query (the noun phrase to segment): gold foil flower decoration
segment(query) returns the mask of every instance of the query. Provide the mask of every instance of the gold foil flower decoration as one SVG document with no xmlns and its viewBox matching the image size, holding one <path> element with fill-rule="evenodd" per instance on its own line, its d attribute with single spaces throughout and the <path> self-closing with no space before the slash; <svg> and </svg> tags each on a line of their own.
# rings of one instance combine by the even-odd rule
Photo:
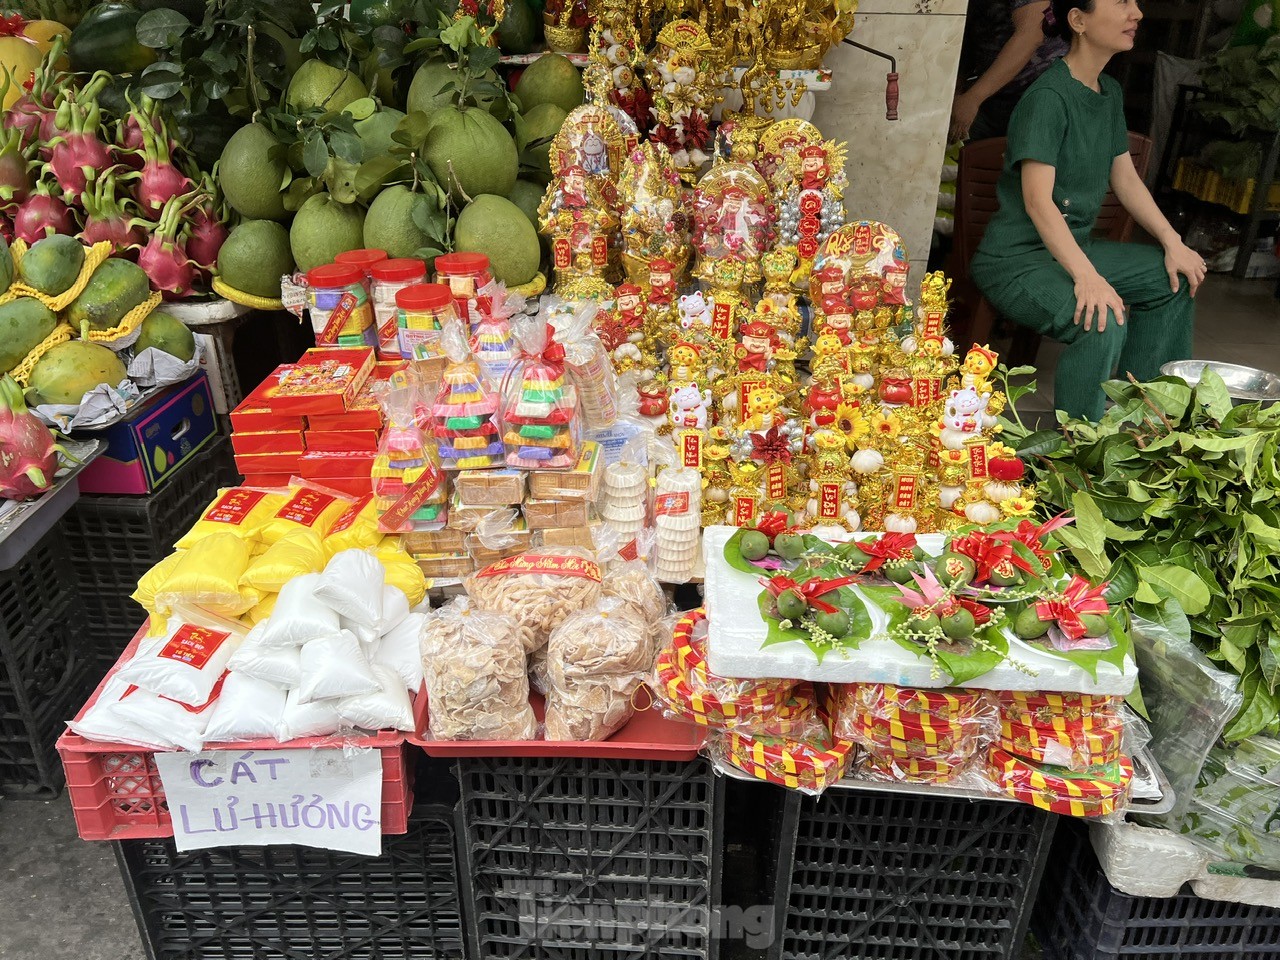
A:
<svg viewBox="0 0 1280 960">
<path fill-rule="evenodd" d="M 1004 500 L 999 504 L 1002 514 L 1007 518 L 1013 518 L 1029 516 L 1035 508 L 1035 503 L 1031 498 L 1019 496 Z"/>
<path fill-rule="evenodd" d="M 901 421 L 896 414 L 880 412 L 872 416 L 869 426 L 870 432 L 879 437 L 887 439 L 895 439 L 900 436 L 902 429 Z"/>
</svg>

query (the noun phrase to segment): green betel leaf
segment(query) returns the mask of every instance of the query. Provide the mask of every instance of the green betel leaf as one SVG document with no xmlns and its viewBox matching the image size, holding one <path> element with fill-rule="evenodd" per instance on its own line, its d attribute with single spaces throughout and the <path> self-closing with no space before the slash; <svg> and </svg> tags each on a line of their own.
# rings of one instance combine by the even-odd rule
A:
<svg viewBox="0 0 1280 960">
<path fill-rule="evenodd" d="M 1206 367 L 1202 372 L 1195 390 L 1195 401 L 1213 420 L 1222 421 L 1232 410 L 1232 402 L 1224 381 L 1216 371 Z"/>
<path fill-rule="evenodd" d="M 1180 421 L 1186 414 L 1192 399 L 1192 390 L 1184 381 L 1174 378 L 1160 378 L 1141 385 L 1139 389 L 1144 396 L 1155 404 L 1167 418 L 1173 421 Z"/>
<path fill-rule="evenodd" d="M 1029 434 L 1016 445 L 1016 452 L 1024 459 L 1043 456 L 1050 456 L 1062 449 L 1065 444 L 1065 439 L 1061 433 L 1057 431 L 1043 430 Z"/>
<path fill-rule="evenodd" d="M 742 557 L 740 547 L 742 537 L 746 530 L 741 527 L 726 541 L 723 554 L 725 560 L 733 569 L 746 573 L 756 575 L 768 575 L 766 571 Z"/>
<path fill-rule="evenodd" d="M 1194 616 L 1202 612 L 1208 607 L 1210 600 L 1209 586 L 1194 573 L 1186 568 L 1170 564 L 1163 564 L 1156 566 L 1140 566 L 1136 571 L 1140 580 L 1151 587 L 1156 591 L 1177 600 L 1187 614 Z"/>
<path fill-rule="evenodd" d="M 1138 603 L 1134 608 L 1135 615 L 1164 630 L 1171 636 L 1184 643 L 1189 643 L 1191 639 L 1191 627 L 1188 618 L 1176 601 L 1171 599 L 1157 605 Z"/>
<path fill-rule="evenodd" d="M 1260 672 L 1256 668 L 1245 676 L 1240 689 L 1245 698 L 1243 706 L 1223 735 L 1229 741 L 1245 740 L 1256 735 L 1268 727 L 1280 710 L 1280 698 L 1270 692 L 1262 680 Z"/>
</svg>

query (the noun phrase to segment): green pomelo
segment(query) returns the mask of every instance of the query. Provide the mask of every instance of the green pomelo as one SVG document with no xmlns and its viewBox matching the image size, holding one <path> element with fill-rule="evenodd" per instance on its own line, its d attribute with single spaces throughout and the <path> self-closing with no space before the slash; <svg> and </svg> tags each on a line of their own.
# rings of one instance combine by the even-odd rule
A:
<svg viewBox="0 0 1280 960">
<path fill-rule="evenodd" d="M 538 209 L 544 196 L 545 190 L 542 185 L 523 179 L 518 179 L 515 184 L 507 199 L 517 206 L 524 213 L 536 230 L 538 226 Z"/>
<path fill-rule="evenodd" d="M 400 122 L 405 118 L 406 113 L 393 108 L 385 107 L 370 116 L 354 124 L 355 132 L 361 141 L 363 149 L 361 161 L 366 163 L 377 157 L 387 155 L 394 144 L 392 136 Z"/>
<path fill-rule="evenodd" d="M 218 184 L 229 205 L 244 218 L 251 220 L 280 220 L 286 218 L 284 195 L 281 190 L 287 170 L 283 153 L 272 159 L 271 152 L 278 142 L 265 125 L 253 123 L 245 126 L 232 135 L 222 152 L 218 165 Z"/>
<path fill-rule="evenodd" d="M 332 66 L 322 61 L 313 59 L 303 63 L 291 80 L 286 93 L 286 105 L 294 111 L 302 111 L 319 108 L 329 111 L 339 111 L 355 100 L 368 96 L 368 91 L 364 84 L 356 75 Z"/>
<path fill-rule="evenodd" d="M 422 194 L 413 192 L 405 185 L 393 185 L 382 190 L 372 202 L 364 221 L 363 240 L 365 248 L 385 250 L 390 258 L 412 258 L 417 250 L 427 245 L 430 238 L 414 223 L 413 214 L 416 207 L 426 205 L 433 215 L 437 213 L 435 203 Z"/>
<path fill-rule="evenodd" d="M 522 152 L 526 153 L 526 160 L 536 164 L 538 168 L 536 174 L 526 174 L 541 182 L 550 182 L 551 176 L 550 154 L 551 144 L 549 140 L 539 146 L 529 147 L 528 145 L 544 139 L 553 137 L 558 134 L 567 116 L 567 112 L 555 103 L 544 103 L 533 107 L 524 114 L 524 123 L 525 143 L 520 145 Z"/>
<path fill-rule="evenodd" d="M 806 546 L 803 536 L 796 534 L 784 534 L 777 535 L 774 541 L 774 550 L 785 560 L 797 560 L 805 553 Z"/>
<path fill-rule="evenodd" d="M 152 312 L 143 322 L 140 336 L 134 347 L 135 353 L 139 354 L 146 349 L 154 348 L 171 355 L 185 363 L 191 360 L 195 351 L 195 342 L 193 333 L 186 325 L 170 314 L 158 310 Z"/>
<path fill-rule="evenodd" d="M 30 297 L 20 297 L 0 306 L 0 374 L 6 373 L 16 366 L 56 328 L 58 318 L 42 302 Z"/>
<path fill-rule="evenodd" d="M 501 49 L 504 53 L 515 54 L 526 54 L 535 50 L 543 37 L 539 18 L 526 0 L 508 0 L 503 20 L 495 32 Z"/>
<path fill-rule="evenodd" d="M 217 271 L 222 280 L 234 289 L 265 298 L 278 299 L 281 293 L 280 280 L 282 276 L 293 272 L 295 264 L 290 246 L 290 233 L 284 226 L 271 220 L 249 220 L 241 223 L 232 230 L 219 252 Z"/>
<path fill-rule="evenodd" d="M 1106 636 L 1110 631 L 1110 624 L 1108 619 L 1105 615 L 1093 614 L 1082 614 L 1080 618 L 1085 630 L 1086 637 L 1091 638 Z"/>
<path fill-rule="evenodd" d="M 116 327 L 127 314 L 150 296 L 150 284 L 146 273 L 137 265 L 125 259 L 112 258 L 103 262 L 94 272 L 84 289 L 63 313 L 63 319 L 78 332 L 86 328 L 103 331 Z"/>
<path fill-rule="evenodd" d="M 851 622 L 848 614 L 844 610 L 837 609 L 830 613 L 820 611 L 816 615 L 815 620 L 818 627 L 835 638 L 843 638 L 847 636 L 851 628 Z"/>
<path fill-rule="evenodd" d="M 37 241 L 25 254 L 19 268 L 19 273 L 26 284 L 41 293 L 54 298 L 70 289 L 78 277 L 84 265 L 85 250 L 82 244 L 74 237 L 63 235 L 53 235 Z"/>
<path fill-rule="evenodd" d="M 952 612 L 939 618 L 943 633 L 949 638 L 955 640 L 966 640 L 972 636 L 976 628 L 976 622 L 972 613 L 963 608 L 957 608 Z"/>
<path fill-rule="evenodd" d="M 526 113 L 539 104 L 554 103 L 567 112 L 582 104 L 584 100 L 584 89 L 580 71 L 562 54 L 546 53 L 527 68 L 521 76 L 514 91 L 520 102 L 522 110 Z"/>
<path fill-rule="evenodd" d="M 38 404 L 58 404 L 79 405 L 85 393 L 102 384 L 117 385 L 126 378 L 126 368 L 115 352 L 97 343 L 73 340 L 56 345 L 41 357 L 33 369 L 29 383 Z"/>
<path fill-rule="evenodd" d="M 527 283 L 537 275 L 540 258 L 540 248 L 536 232 L 521 210 L 502 196 L 483 195 L 478 197 L 462 211 L 455 228 L 454 247 L 456 251 L 483 253 L 488 256 L 493 277 L 511 287 Z"/>
<path fill-rule="evenodd" d="M 806 600 L 795 589 L 785 589 L 776 598 L 777 611 L 780 617 L 787 620 L 797 620 L 803 617 L 808 608 Z"/>
<path fill-rule="evenodd" d="M 455 65 L 444 59 L 434 59 L 423 64 L 415 73 L 407 95 L 406 110 L 411 113 L 417 111 L 423 112 L 429 119 L 445 108 L 455 106 L 458 92 L 456 84 L 460 82 L 459 73 Z M 477 99 L 486 110 L 495 111 L 494 105 L 501 99 L 496 95 L 477 95 Z M 501 85 L 501 80 L 493 70 L 487 70 L 481 79 L 486 82 Z"/>
<path fill-rule="evenodd" d="M 402 4 L 396 0 L 352 0 L 349 10 L 349 19 L 354 23 L 358 23 L 373 27 L 392 25 L 400 22 Z"/>
<path fill-rule="evenodd" d="M 447 187 L 458 204 L 486 193 L 504 199 L 514 186 L 518 171 L 518 157 L 514 140 L 501 123 L 482 110 L 449 107 L 441 110 L 433 122 L 428 135 L 424 155 L 438 183 Z"/>
<path fill-rule="evenodd" d="M 340 203 L 331 199 L 326 192 L 309 198 L 297 212 L 289 232 L 290 246 L 295 263 L 300 270 L 307 271 L 319 266 L 331 263 L 339 253 L 361 248 L 363 244 L 364 213 L 358 205 Z"/>
</svg>

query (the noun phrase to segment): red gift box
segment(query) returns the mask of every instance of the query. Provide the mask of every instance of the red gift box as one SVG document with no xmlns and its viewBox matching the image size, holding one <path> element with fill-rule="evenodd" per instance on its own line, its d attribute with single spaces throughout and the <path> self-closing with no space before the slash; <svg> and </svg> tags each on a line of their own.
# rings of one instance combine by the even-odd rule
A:
<svg viewBox="0 0 1280 960">
<path fill-rule="evenodd" d="M 256 454 L 250 455 L 236 455 L 235 460 L 237 468 L 242 474 L 296 474 L 303 456 L 303 451 Z"/>
<path fill-rule="evenodd" d="M 376 430 L 313 430 L 307 430 L 305 437 L 305 445 L 308 452 L 377 452 L 380 433 Z"/>
<path fill-rule="evenodd" d="M 358 497 L 366 497 L 373 494 L 371 478 L 339 477 L 315 477 L 310 479 L 317 485 L 327 487 L 342 493 Z"/>
<path fill-rule="evenodd" d="M 365 385 L 374 368 L 374 352 L 372 348 L 316 347 L 308 350 L 294 367 L 286 372 L 273 387 L 268 387 L 266 399 L 271 410 L 278 413 L 298 415 L 340 414 L 345 412 Z"/>
<path fill-rule="evenodd" d="M 306 421 L 299 415 L 283 415 L 272 410 L 268 403 L 268 397 L 272 393 L 280 378 L 293 369 L 295 365 L 287 364 L 279 366 L 230 413 L 233 432 L 257 433 L 273 431 L 302 431 L 306 426 Z"/>
<path fill-rule="evenodd" d="M 258 488 L 283 489 L 288 487 L 293 475 L 289 473 L 280 474 L 261 473 L 257 474 L 243 474 L 244 480 L 242 486 Z"/>
<path fill-rule="evenodd" d="M 232 434 L 231 439 L 234 453 L 238 456 L 285 453 L 300 453 L 306 449 L 302 431 L 237 432 Z"/>
<path fill-rule="evenodd" d="M 341 452 L 311 452 L 301 457 L 299 467 L 302 477 L 309 479 L 320 479 L 345 478 L 369 480 L 376 455 L 375 453 L 359 451 L 345 451 Z"/>
</svg>

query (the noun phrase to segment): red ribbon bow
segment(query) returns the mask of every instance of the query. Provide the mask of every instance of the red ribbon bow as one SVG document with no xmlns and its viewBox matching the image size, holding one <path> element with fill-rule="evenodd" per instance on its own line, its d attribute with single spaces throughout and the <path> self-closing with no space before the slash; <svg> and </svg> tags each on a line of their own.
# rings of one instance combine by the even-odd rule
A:
<svg viewBox="0 0 1280 960">
<path fill-rule="evenodd" d="M 1056 621 L 1065 635 L 1072 640 L 1079 640 L 1087 632 L 1080 616 L 1087 614 L 1107 615 L 1109 608 L 1104 596 L 1107 584 L 1092 586 L 1087 580 L 1075 575 L 1059 597 L 1037 601 L 1035 607 L 1038 618 L 1046 623 Z"/>
<path fill-rule="evenodd" d="M 968 598 L 954 597 L 953 602 L 970 613 L 974 618 L 976 625 L 980 627 L 986 624 L 991 620 L 992 612 L 990 608 L 978 602 Z"/>
<path fill-rule="evenodd" d="M 772 511 L 761 516 L 755 525 L 757 530 L 772 539 L 788 530 L 788 515 L 780 511 Z"/>
<path fill-rule="evenodd" d="M 859 542 L 858 547 L 873 558 L 863 567 L 866 573 L 874 572 L 887 561 L 910 558 L 917 543 L 916 534 L 892 533 L 884 533 L 877 541 Z"/>
<path fill-rule="evenodd" d="M 1053 532 L 1074 522 L 1075 518 L 1063 513 L 1042 524 L 1037 524 L 1028 520 L 1022 520 L 1014 531 L 997 531 L 991 535 L 1002 540 L 1019 542 L 1030 549 L 1040 561 L 1045 570 L 1049 569 L 1051 562 L 1051 555 L 1043 541 Z"/>
<path fill-rule="evenodd" d="M 975 563 L 976 572 L 973 583 L 980 584 L 988 582 L 994 569 L 1006 561 L 1029 574 L 1037 573 L 1029 562 L 1015 552 L 1011 544 L 1007 539 L 990 534 L 978 532 L 953 539 L 950 545 L 950 551 L 969 557 Z"/>
<path fill-rule="evenodd" d="M 819 577 L 812 577 L 802 585 L 784 575 L 779 575 L 767 580 L 761 578 L 760 582 L 774 599 L 788 589 L 794 590 L 802 596 L 808 605 L 824 613 L 834 613 L 837 608 L 817 598 L 847 585 L 859 582 L 861 578 L 854 576 L 848 576 L 825 580 Z"/>
</svg>

